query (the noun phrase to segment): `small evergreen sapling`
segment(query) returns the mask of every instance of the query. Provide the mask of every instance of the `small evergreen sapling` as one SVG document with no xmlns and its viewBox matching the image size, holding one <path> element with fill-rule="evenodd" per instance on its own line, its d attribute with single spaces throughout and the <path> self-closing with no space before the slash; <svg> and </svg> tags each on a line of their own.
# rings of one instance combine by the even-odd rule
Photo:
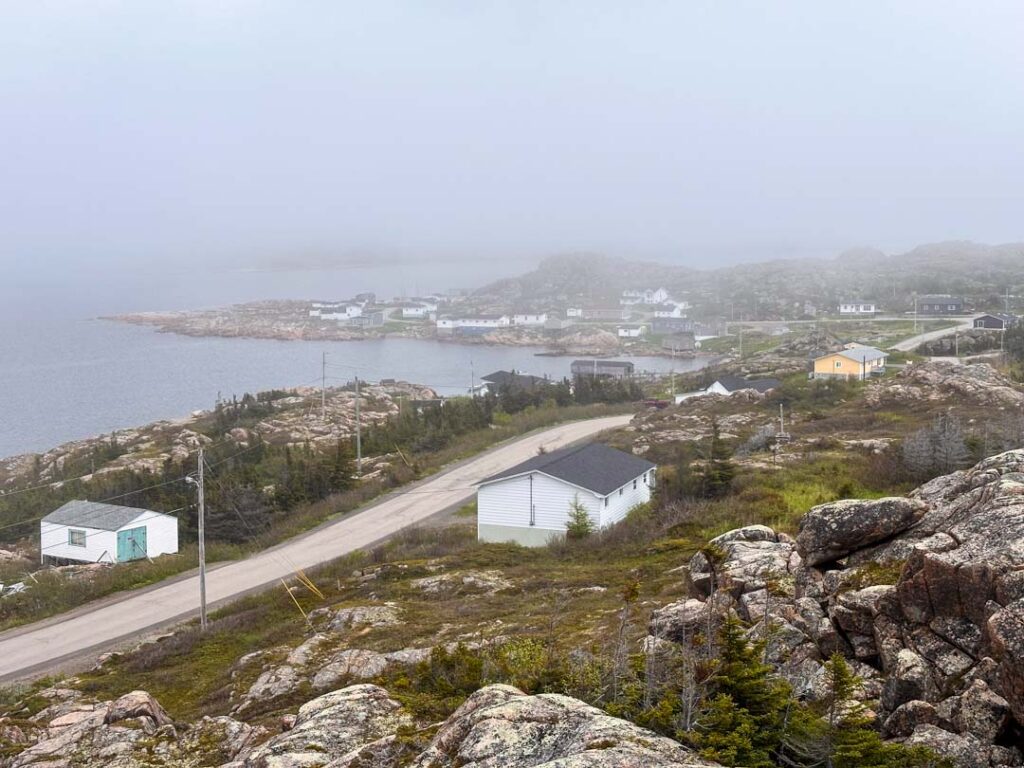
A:
<svg viewBox="0 0 1024 768">
<path fill-rule="evenodd" d="M 594 530 L 594 525 L 585 506 L 576 495 L 570 505 L 569 517 L 566 527 L 566 534 L 568 539 L 573 540 L 578 540 L 588 537 Z"/>
</svg>

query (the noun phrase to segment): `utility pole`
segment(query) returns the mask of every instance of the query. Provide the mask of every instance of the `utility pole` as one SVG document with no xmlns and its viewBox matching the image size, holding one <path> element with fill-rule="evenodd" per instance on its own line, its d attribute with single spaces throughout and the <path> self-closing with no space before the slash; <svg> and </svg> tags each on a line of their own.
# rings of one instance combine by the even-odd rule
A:
<svg viewBox="0 0 1024 768">
<path fill-rule="evenodd" d="M 356 460 L 357 474 L 361 475 L 362 458 L 361 443 L 361 423 L 360 400 L 359 378 L 356 374 L 355 381 L 355 409 L 356 431 Z"/>
<path fill-rule="evenodd" d="M 476 397 L 475 386 L 475 375 L 473 361 L 471 356 L 470 361 L 471 384 L 469 393 L 472 397 Z"/>
<path fill-rule="evenodd" d="M 917 334 L 918 328 L 918 298 L 915 293 L 914 300 L 914 334 Z"/>
<path fill-rule="evenodd" d="M 670 372 L 670 383 L 671 399 L 674 404 L 675 401 L 675 391 L 674 372 L 674 368 Z"/>
<path fill-rule="evenodd" d="M 326 352 L 322 352 L 322 376 L 321 399 L 321 420 L 326 422 Z"/>
<path fill-rule="evenodd" d="M 203 449 L 200 445 L 198 452 L 198 464 L 196 476 L 187 476 L 186 483 L 197 485 L 198 503 L 198 545 L 200 600 L 200 619 L 201 631 L 207 631 L 206 583 L 205 532 L 205 481 L 204 472 L 205 462 Z"/>
</svg>

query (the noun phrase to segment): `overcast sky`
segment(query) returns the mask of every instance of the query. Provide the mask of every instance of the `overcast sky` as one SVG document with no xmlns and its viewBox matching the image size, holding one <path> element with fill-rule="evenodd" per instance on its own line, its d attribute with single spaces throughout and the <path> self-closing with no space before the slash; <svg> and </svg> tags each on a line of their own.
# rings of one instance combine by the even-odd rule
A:
<svg viewBox="0 0 1024 768">
<path fill-rule="evenodd" d="M 9 0 L 0 16 L 0 257 L 7 264 L 215 259 L 236 262 L 369 252 L 418 257 L 473 254 L 495 259 L 582 250 L 692 262 L 831 254 L 857 244 L 897 250 L 928 241 L 958 238 L 998 242 L 1024 239 L 1024 2 L 887 2 L 642 2 L 326 1 Z"/>
</svg>

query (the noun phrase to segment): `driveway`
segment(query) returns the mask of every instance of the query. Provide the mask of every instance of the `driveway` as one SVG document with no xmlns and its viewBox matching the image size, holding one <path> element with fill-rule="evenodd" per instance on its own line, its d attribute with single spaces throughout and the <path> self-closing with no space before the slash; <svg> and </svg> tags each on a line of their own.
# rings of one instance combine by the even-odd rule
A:
<svg viewBox="0 0 1024 768">
<path fill-rule="evenodd" d="M 307 569 L 368 546 L 451 507 L 469 501 L 475 494 L 474 483 L 536 455 L 540 448 L 553 450 L 627 424 L 632 416 L 626 415 L 566 423 L 505 443 L 422 482 L 392 493 L 366 508 L 245 559 L 210 570 L 207 575 L 207 593 L 209 605 L 222 604 L 252 592 L 280 583 L 299 569 Z M 55 672 L 68 660 L 80 661 L 83 655 L 113 647 L 155 629 L 198 615 L 198 576 L 193 575 L 126 594 L 79 610 L 0 634 L 0 680 L 8 681 Z"/>
<path fill-rule="evenodd" d="M 955 326 L 919 334 L 892 345 L 891 351 L 911 352 L 919 345 L 926 342 L 952 335 L 963 330 L 973 328 L 974 316 L 961 318 Z"/>
</svg>

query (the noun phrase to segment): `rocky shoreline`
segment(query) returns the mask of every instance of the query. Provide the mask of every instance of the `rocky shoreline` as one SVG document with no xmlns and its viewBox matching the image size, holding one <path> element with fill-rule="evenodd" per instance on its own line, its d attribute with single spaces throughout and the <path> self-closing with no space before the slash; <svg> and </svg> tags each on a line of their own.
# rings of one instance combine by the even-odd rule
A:
<svg viewBox="0 0 1024 768">
<path fill-rule="evenodd" d="M 633 355 L 674 357 L 658 345 L 642 340 L 630 340 L 626 345 L 609 329 L 596 326 L 573 326 L 561 331 L 550 331 L 528 327 L 508 327 L 478 336 L 439 336 L 432 325 L 420 322 L 391 322 L 381 327 L 356 327 L 308 317 L 309 302 L 289 301 L 262 301 L 215 309 L 200 310 L 132 313 L 98 318 L 102 320 L 152 328 L 159 332 L 194 337 L 242 338 L 287 341 L 362 341 L 395 338 L 430 340 L 463 345 L 482 345 L 502 347 L 544 347 L 544 354 L 574 356 L 600 356 Z"/>
<path fill-rule="evenodd" d="M 182 419 L 157 421 L 150 424 L 62 444 L 46 452 L 23 454 L 0 459 L 0 492 L 27 483 L 61 483 L 75 476 L 87 482 L 94 477 L 117 471 L 140 471 L 159 472 L 168 461 L 179 462 L 198 446 L 213 442 L 204 432 L 204 424 L 216 413 L 216 409 L 196 411 Z M 301 387 L 264 395 L 261 404 L 268 412 L 253 426 L 232 428 L 222 437 L 245 449 L 257 438 L 273 445 L 334 445 L 337 441 L 350 438 L 355 433 L 355 392 L 345 388 L 328 388 L 321 413 L 319 388 Z M 360 391 L 361 416 L 364 426 L 380 423 L 399 412 L 401 400 L 430 400 L 438 396 L 431 388 L 396 380 L 386 384 L 366 384 Z M 88 457 L 91 471 L 84 476 L 67 470 L 83 463 Z M 117 456 L 97 464 L 90 457 L 104 452 Z"/>
</svg>

